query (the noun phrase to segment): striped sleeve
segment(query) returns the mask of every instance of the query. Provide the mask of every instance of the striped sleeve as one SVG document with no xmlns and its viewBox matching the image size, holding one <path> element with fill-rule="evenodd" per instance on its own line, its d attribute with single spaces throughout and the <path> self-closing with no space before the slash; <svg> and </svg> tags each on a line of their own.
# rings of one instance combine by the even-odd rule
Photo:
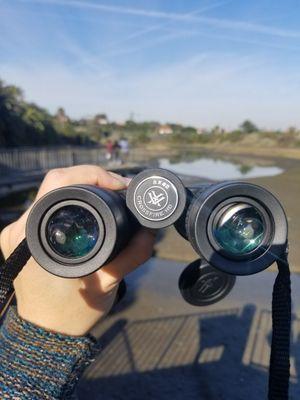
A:
<svg viewBox="0 0 300 400">
<path fill-rule="evenodd" d="M 11 307 L 6 316 L 0 329 L 0 399 L 28 399 L 32 400 L 43 399 L 69 399 L 74 391 L 76 384 L 85 368 L 91 363 L 100 350 L 100 346 L 91 335 L 76 337 L 49 332 L 22 319 L 18 316 L 15 307 Z"/>
</svg>

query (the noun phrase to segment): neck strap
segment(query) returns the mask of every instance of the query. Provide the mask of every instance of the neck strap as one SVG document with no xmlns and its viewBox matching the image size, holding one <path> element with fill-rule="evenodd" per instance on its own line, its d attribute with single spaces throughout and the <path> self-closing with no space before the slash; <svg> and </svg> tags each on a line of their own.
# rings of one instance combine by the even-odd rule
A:
<svg viewBox="0 0 300 400">
<path fill-rule="evenodd" d="M 26 239 L 24 239 L 9 257 L 4 264 L 0 266 L 0 317 L 3 315 L 12 298 L 14 293 L 13 282 L 19 273 L 26 264 L 31 256 L 27 243 Z"/>
<path fill-rule="evenodd" d="M 288 400 L 290 369 L 290 343 L 291 321 L 291 285 L 289 264 L 286 252 L 277 262 L 279 272 L 274 283 L 272 299 L 272 338 L 269 377 L 269 387 L 268 400 Z"/>
</svg>

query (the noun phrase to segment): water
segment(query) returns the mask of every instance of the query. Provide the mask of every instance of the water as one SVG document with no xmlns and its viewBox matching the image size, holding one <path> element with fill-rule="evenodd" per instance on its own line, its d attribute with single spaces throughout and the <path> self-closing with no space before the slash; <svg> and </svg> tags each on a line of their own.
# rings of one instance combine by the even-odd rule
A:
<svg viewBox="0 0 300 400">
<path fill-rule="evenodd" d="M 221 180 L 254 178 L 261 177 L 280 175 L 284 170 L 277 166 L 263 166 L 243 164 L 242 162 L 232 161 L 226 161 L 219 159 L 215 159 L 207 157 L 201 157 L 201 158 L 189 160 L 175 160 L 164 158 L 159 159 L 159 167 L 168 169 L 176 173 L 215 180 Z"/>
</svg>

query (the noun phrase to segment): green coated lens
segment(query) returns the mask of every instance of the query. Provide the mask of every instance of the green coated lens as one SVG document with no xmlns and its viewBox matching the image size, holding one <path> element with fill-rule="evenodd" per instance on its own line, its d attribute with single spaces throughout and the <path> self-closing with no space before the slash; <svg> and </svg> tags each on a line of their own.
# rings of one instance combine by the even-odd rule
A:
<svg viewBox="0 0 300 400">
<path fill-rule="evenodd" d="M 77 258 L 85 256 L 92 251 L 99 238 L 99 226 L 97 221 L 93 214 L 83 207 L 72 205 L 59 208 L 50 218 L 47 225 L 46 232 L 47 241 L 54 252 L 63 257 L 68 258 Z"/>
<path fill-rule="evenodd" d="M 223 250 L 230 255 L 242 256 L 253 251 L 259 247 L 263 240 L 266 229 L 264 218 L 258 209 L 252 205 L 244 203 L 236 203 L 224 208 L 214 226 L 213 234 L 216 241 Z"/>
</svg>

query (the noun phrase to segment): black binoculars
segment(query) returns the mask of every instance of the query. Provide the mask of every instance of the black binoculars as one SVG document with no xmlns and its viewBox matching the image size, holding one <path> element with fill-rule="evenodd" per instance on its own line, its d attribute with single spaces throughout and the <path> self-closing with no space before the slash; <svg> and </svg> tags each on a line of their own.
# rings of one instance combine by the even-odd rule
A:
<svg viewBox="0 0 300 400">
<path fill-rule="evenodd" d="M 277 199 L 266 189 L 250 183 L 234 181 L 185 187 L 180 179 L 170 171 L 159 169 L 148 169 L 136 175 L 131 181 L 127 190 L 116 192 L 92 186 L 78 185 L 61 188 L 48 193 L 34 205 L 27 221 L 26 234 L 27 242 L 32 255 L 39 264 L 49 272 L 62 277 L 81 277 L 92 273 L 111 260 L 125 247 L 128 241 L 140 226 L 157 229 L 173 225 L 182 236 L 190 242 L 196 252 L 203 259 L 192 270 L 190 266 L 181 278 L 180 291 L 184 292 L 186 282 L 193 276 L 193 272 L 200 268 L 213 268 L 227 275 L 248 275 L 264 270 L 280 257 L 287 244 L 287 221 L 283 208 Z"/>
</svg>

